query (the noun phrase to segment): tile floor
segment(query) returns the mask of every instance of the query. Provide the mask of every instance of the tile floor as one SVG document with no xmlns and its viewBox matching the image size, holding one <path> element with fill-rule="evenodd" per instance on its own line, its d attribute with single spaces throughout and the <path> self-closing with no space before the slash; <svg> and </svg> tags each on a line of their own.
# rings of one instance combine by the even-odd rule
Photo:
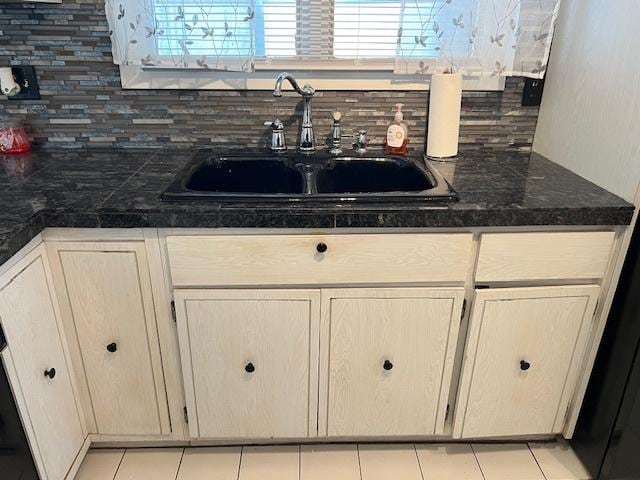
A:
<svg viewBox="0 0 640 480">
<path fill-rule="evenodd" d="M 75 480 L 487 480 L 590 480 L 589 475 L 566 443 L 518 444 L 422 444 L 380 445 L 359 444 L 252 447 L 220 447 L 90 450 Z"/>
</svg>

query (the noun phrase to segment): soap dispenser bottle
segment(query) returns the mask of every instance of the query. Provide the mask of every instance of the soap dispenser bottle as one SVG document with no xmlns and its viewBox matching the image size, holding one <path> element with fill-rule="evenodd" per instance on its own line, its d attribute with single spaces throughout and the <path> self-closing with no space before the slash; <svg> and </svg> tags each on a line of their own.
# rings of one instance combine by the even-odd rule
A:
<svg viewBox="0 0 640 480">
<path fill-rule="evenodd" d="M 385 153 L 389 155 L 406 155 L 408 148 L 408 129 L 403 119 L 403 114 L 402 110 L 403 104 L 399 103 L 395 105 L 397 109 L 394 116 L 394 121 L 389 125 L 385 142 Z"/>
</svg>

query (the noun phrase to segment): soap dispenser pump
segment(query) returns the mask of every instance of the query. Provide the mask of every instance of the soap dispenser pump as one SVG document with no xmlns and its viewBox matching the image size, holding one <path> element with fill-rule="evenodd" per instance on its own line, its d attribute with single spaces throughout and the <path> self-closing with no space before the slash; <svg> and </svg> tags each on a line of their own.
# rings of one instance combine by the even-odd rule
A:
<svg viewBox="0 0 640 480">
<path fill-rule="evenodd" d="M 394 121 L 388 126 L 385 144 L 385 153 L 389 155 L 406 155 L 408 148 L 408 129 L 404 121 L 403 116 L 402 108 L 404 105 L 400 103 L 395 105 L 397 109 L 394 115 Z"/>
</svg>

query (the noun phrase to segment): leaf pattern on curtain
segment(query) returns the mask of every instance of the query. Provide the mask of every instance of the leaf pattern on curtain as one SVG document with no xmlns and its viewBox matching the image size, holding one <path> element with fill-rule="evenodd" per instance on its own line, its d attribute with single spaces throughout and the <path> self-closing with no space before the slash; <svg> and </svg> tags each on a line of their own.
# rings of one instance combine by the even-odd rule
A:
<svg viewBox="0 0 640 480">
<path fill-rule="evenodd" d="M 155 67 L 236 71 L 254 71 L 255 32 L 254 27 L 255 6 L 252 0 L 105 0 L 105 10 L 110 29 L 114 62 L 121 65 L 137 65 L 149 68 Z"/>
<path fill-rule="evenodd" d="M 395 74 L 426 75 L 447 72 L 458 72 L 473 76 L 504 76 L 519 75 L 537 78 L 544 76 L 560 0 L 404 0 L 402 21 L 398 34 Z"/>
</svg>

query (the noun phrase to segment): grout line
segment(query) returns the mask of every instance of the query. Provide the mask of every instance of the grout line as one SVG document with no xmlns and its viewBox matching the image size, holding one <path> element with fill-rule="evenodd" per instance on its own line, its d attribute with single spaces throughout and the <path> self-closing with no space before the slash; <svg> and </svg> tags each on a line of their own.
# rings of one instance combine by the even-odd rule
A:
<svg viewBox="0 0 640 480">
<path fill-rule="evenodd" d="M 177 479 L 179 475 L 183 460 L 185 452 L 186 449 L 184 448 L 183 447 L 182 452 L 178 465 L 178 469 L 176 470 L 175 479 L 173 480 L 177 480 Z"/>
<path fill-rule="evenodd" d="M 420 459 L 417 452 L 416 444 L 412 444 L 413 446 L 414 451 L 419 468 L 422 479 L 424 480 L 424 474 L 420 460 Z"/>
<path fill-rule="evenodd" d="M 469 447 L 470 446 L 475 459 L 478 466 L 480 472 L 482 476 L 483 480 L 487 480 L 484 472 L 478 458 L 474 448 L 473 445 L 474 444 L 469 443 Z"/>
<path fill-rule="evenodd" d="M 302 476 L 301 471 L 301 445 L 298 445 L 298 480 L 301 480 Z"/>
<path fill-rule="evenodd" d="M 99 203 L 98 208 L 103 207 L 106 202 L 110 199 L 126 185 L 130 180 L 144 169 L 150 162 L 155 156 L 155 154 L 148 159 L 144 162 L 142 166 L 141 166 L 125 179 L 119 186 L 114 188 L 103 200 Z"/>
<path fill-rule="evenodd" d="M 360 456 L 359 444 L 356 444 L 356 450 L 358 461 L 359 472 L 360 480 L 363 480 L 362 473 L 361 463 Z"/>
<path fill-rule="evenodd" d="M 113 480 L 115 480 L 117 476 L 126 454 L 128 449 L 124 449 L 122 455 L 114 473 L 114 475 Z"/>
<path fill-rule="evenodd" d="M 240 449 L 240 455 L 238 463 L 238 468 L 237 473 L 236 480 L 239 480 L 240 479 L 240 475 L 242 464 L 242 460 L 244 452 L 244 447 L 243 445 Z"/>
<path fill-rule="evenodd" d="M 537 458 L 532 450 L 531 450 L 529 442 L 526 443 L 526 444 L 529 451 L 539 469 L 544 479 L 547 480 L 547 478 Z"/>
</svg>

